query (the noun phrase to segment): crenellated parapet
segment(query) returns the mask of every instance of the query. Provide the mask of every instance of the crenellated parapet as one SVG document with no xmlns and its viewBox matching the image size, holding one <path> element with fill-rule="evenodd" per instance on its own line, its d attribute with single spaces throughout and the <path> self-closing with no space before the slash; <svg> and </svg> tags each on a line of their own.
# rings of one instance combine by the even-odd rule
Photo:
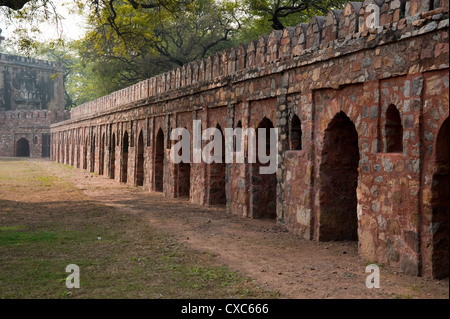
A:
<svg viewBox="0 0 450 319">
<path fill-rule="evenodd" d="M 184 65 L 73 109 L 71 119 L 50 125 L 52 160 L 89 170 L 127 184 L 138 186 L 175 198 L 188 196 L 192 203 L 203 205 L 226 205 L 227 212 L 249 218 L 275 218 L 278 225 L 305 239 L 323 241 L 358 240 L 358 253 L 364 260 L 397 267 L 406 274 L 433 277 L 448 276 L 448 191 L 448 163 L 448 154 L 449 48 L 448 1 L 366 0 L 362 2 L 349 2 L 340 10 L 333 10 L 306 23 L 276 31 L 252 41 Z M 265 143 L 278 160 L 270 174 L 258 174 L 261 163 L 247 161 L 230 163 L 186 161 L 177 164 L 171 158 L 177 128 L 185 128 L 194 142 L 198 120 L 202 128 L 237 129 L 275 128 L 279 134 L 276 142 Z M 23 112 L 0 113 L 0 130 L 5 122 L 20 128 L 8 142 L 11 146 L 23 137 L 31 141 L 45 139 L 30 131 L 24 131 L 20 124 L 32 117 L 46 114 Z M 247 159 L 253 149 L 248 136 L 239 148 Z M 205 137 L 197 145 L 209 148 L 211 140 Z"/>
<path fill-rule="evenodd" d="M 56 62 L 31 58 L 0 53 L 0 63 L 6 65 L 22 66 L 31 67 L 43 68 L 56 69 L 61 69 L 61 64 Z"/>
<path fill-rule="evenodd" d="M 280 42 L 279 54 L 279 58 L 282 60 L 287 60 L 291 58 L 292 56 L 292 51 L 293 45 L 294 35 L 296 28 L 292 27 L 288 27 L 283 30 Z"/>
<path fill-rule="evenodd" d="M 448 0 L 366 0 L 362 2 L 348 2 L 342 10 L 332 10 L 325 16 L 314 16 L 309 23 L 300 23 L 295 27 L 288 27 L 280 31 L 274 31 L 269 35 L 263 35 L 258 39 L 190 63 L 138 83 L 134 85 L 74 108 L 71 112 L 72 119 L 84 117 L 94 114 L 109 111 L 115 108 L 149 98 L 156 98 L 160 95 L 186 88 L 203 87 L 215 82 L 241 76 L 247 72 L 268 68 L 279 63 L 314 63 L 312 61 L 342 54 L 342 48 L 346 48 L 347 52 L 352 52 L 352 47 L 363 42 L 369 42 L 379 35 L 385 34 L 388 39 L 391 31 L 400 32 L 401 36 L 389 40 L 396 41 L 408 36 L 418 35 L 436 28 L 448 27 Z M 433 26 L 433 21 L 440 16 L 441 24 Z M 431 24 L 427 29 L 426 24 Z M 379 44 L 383 44 L 383 38 Z"/>
<path fill-rule="evenodd" d="M 321 43 L 322 37 L 322 32 L 325 20 L 325 17 L 321 16 L 316 16 L 311 19 L 311 20 L 308 25 L 307 31 L 306 42 L 306 48 L 312 49 L 313 48 L 318 48 Z"/>
<path fill-rule="evenodd" d="M 22 124 L 28 122 L 32 123 L 38 120 L 43 121 L 49 124 L 59 121 L 68 119 L 68 112 L 63 110 L 58 111 L 38 110 L 17 110 L 13 111 L 0 111 L 0 123 L 5 125 L 8 121 L 13 120 L 20 120 Z"/>
<path fill-rule="evenodd" d="M 339 17 L 338 38 L 344 39 L 351 36 L 359 31 L 359 13 L 361 9 L 362 3 L 360 2 L 348 2 L 342 11 Z"/>
<path fill-rule="evenodd" d="M 342 10 L 331 10 L 329 12 L 325 18 L 323 26 L 322 35 L 322 40 L 324 43 L 328 43 L 338 39 L 339 33 L 338 34 L 339 28 L 339 19 L 342 13 Z"/>
</svg>

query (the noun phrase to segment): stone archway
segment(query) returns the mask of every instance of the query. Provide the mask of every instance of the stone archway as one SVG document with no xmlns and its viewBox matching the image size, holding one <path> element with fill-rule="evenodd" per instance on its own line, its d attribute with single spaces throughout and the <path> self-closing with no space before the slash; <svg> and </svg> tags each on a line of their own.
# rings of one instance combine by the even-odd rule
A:
<svg viewBox="0 0 450 319">
<path fill-rule="evenodd" d="M 391 104 L 388 108 L 386 112 L 385 136 L 386 150 L 387 153 L 403 153 L 403 129 L 401 117 L 399 111 L 395 105 Z"/>
<path fill-rule="evenodd" d="M 75 160 L 75 148 L 76 144 L 75 141 L 75 137 L 73 133 L 72 134 L 70 144 L 71 149 L 70 152 L 70 160 L 69 165 L 74 166 Z"/>
<path fill-rule="evenodd" d="M 449 273 L 449 133 L 449 119 L 447 118 L 442 125 L 436 139 L 436 143 L 434 172 L 432 182 L 432 227 L 433 231 L 432 244 L 432 269 L 433 277 L 439 279 L 448 277 Z"/>
<path fill-rule="evenodd" d="M 96 149 L 95 144 L 95 135 L 92 135 L 91 140 L 90 157 L 90 172 L 94 172 L 95 170 L 95 153 Z"/>
<path fill-rule="evenodd" d="M 88 148 L 88 137 L 85 138 L 84 148 L 84 152 L 83 156 L 84 154 L 83 161 L 83 169 L 87 169 L 87 160 L 88 156 L 87 158 Z"/>
<path fill-rule="evenodd" d="M 155 146 L 154 169 L 154 180 L 155 178 L 154 184 L 154 188 L 156 192 L 163 192 L 164 162 L 164 134 L 161 128 L 160 128 L 157 134 Z"/>
<path fill-rule="evenodd" d="M 138 139 L 137 151 L 136 172 L 136 186 L 143 186 L 144 182 L 144 144 L 143 133 L 141 130 Z"/>
<path fill-rule="evenodd" d="M 328 241 L 357 240 L 358 236 L 357 232 L 358 228 L 357 213 L 357 197 L 356 193 L 358 180 L 359 151 L 358 142 L 358 135 L 354 124 L 347 116 L 344 112 L 340 112 L 332 120 L 325 131 L 320 168 L 320 203 L 318 237 L 319 241 Z"/>
<path fill-rule="evenodd" d="M 221 163 L 214 163 L 209 164 L 209 188 L 208 205 L 226 205 L 226 193 L 225 189 L 226 179 L 225 149 L 225 138 L 224 133 L 220 125 L 218 123 L 215 128 L 220 131 L 222 138 L 221 142 L 222 148 L 222 156 Z"/>
<path fill-rule="evenodd" d="M 270 219 L 275 220 L 277 216 L 276 210 L 277 196 L 276 188 L 277 186 L 277 181 L 276 174 L 261 174 L 259 169 L 263 166 L 267 166 L 259 162 L 259 156 L 256 156 L 256 163 L 250 165 L 250 179 L 251 183 L 250 192 L 250 201 L 252 213 L 252 218 Z M 272 121 L 265 117 L 258 125 L 256 132 L 256 153 L 258 153 L 260 147 L 265 148 L 266 150 L 266 154 L 270 154 L 270 129 L 274 128 Z M 259 137 L 259 129 L 265 129 L 266 137 L 265 145 L 258 145 Z"/>
<path fill-rule="evenodd" d="M 22 138 L 18 140 L 16 144 L 16 153 L 15 151 L 16 157 L 30 157 L 30 146 L 28 140 L 24 138 Z"/>
<path fill-rule="evenodd" d="M 191 167 L 190 163 L 186 163 L 182 162 L 182 163 L 177 164 L 177 196 L 180 197 L 185 197 L 189 198 L 190 196 L 190 179 L 191 175 L 190 173 Z"/>
<path fill-rule="evenodd" d="M 81 162 L 80 164 L 81 159 L 81 155 L 82 147 L 80 140 L 81 141 L 80 137 L 77 137 L 76 140 L 76 168 L 81 168 Z"/>
<path fill-rule="evenodd" d="M 115 165 L 116 161 L 115 154 L 116 144 L 116 140 L 115 133 L 112 134 L 110 149 L 110 177 L 111 179 L 115 179 Z"/>
<path fill-rule="evenodd" d="M 104 174 L 104 170 L 105 148 L 105 134 L 104 132 L 101 136 L 99 150 L 99 175 L 103 175 Z"/>
<path fill-rule="evenodd" d="M 126 130 L 123 137 L 122 146 L 122 153 L 121 172 L 121 177 L 120 181 L 123 183 L 127 183 L 128 163 L 129 142 L 128 132 Z"/>
<path fill-rule="evenodd" d="M 190 160 L 186 163 L 183 161 L 179 163 L 174 165 L 174 170 L 176 178 L 176 191 L 175 196 L 178 197 L 186 198 L 190 199 L 190 195 L 191 191 L 190 189 L 191 185 L 191 169 Z M 182 155 L 180 151 L 179 153 L 180 157 Z M 186 126 L 184 129 L 187 130 Z"/>
</svg>

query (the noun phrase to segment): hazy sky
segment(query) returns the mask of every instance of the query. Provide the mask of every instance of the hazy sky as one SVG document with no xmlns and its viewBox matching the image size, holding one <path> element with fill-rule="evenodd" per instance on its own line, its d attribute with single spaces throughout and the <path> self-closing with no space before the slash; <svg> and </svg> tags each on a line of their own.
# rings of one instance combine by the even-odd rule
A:
<svg viewBox="0 0 450 319">
<path fill-rule="evenodd" d="M 84 30 L 83 26 L 84 24 L 84 20 L 83 16 L 77 14 L 71 13 L 64 7 L 62 6 L 60 14 L 65 18 L 62 22 L 62 31 L 64 36 L 70 39 L 78 39 L 84 35 Z M 53 25 L 45 31 L 45 34 L 51 38 L 58 37 L 58 34 Z"/>
</svg>

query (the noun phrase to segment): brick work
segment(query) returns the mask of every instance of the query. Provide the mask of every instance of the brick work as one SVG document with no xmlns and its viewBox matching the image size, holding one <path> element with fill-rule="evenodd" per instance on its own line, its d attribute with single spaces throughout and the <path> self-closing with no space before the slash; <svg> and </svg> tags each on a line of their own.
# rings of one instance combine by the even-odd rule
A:
<svg viewBox="0 0 450 319">
<path fill-rule="evenodd" d="M 50 124 L 67 119 L 69 115 L 64 109 L 62 74 L 62 70 L 56 63 L 2 54 L 0 52 L 0 156 L 50 157 Z"/>
<path fill-rule="evenodd" d="M 158 191 L 169 197 L 189 197 L 190 202 L 202 205 L 226 205 L 228 212 L 251 218 L 270 218 L 293 233 L 310 240 L 358 240 L 361 258 L 397 266 L 408 274 L 435 277 L 448 276 L 448 139 L 449 87 L 448 2 L 367 0 L 362 3 L 350 3 L 341 11 L 332 11 L 326 17 L 314 17 L 310 23 L 278 31 L 251 42 L 157 76 L 74 109 L 69 120 L 52 125 L 52 158 L 59 162 L 101 173 L 130 185 L 141 185 L 149 191 Z M 175 164 L 169 160 L 170 149 L 177 141 L 170 141 L 171 130 L 183 126 L 193 136 L 193 120 L 201 120 L 202 128 L 275 128 L 279 130 L 277 174 L 263 176 L 258 173 L 258 163 L 208 164 L 203 163 Z M 369 29 L 364 21 L 371 15 L 367 7 L 374 4 L 379 6 L 381 27 Z M 246 144 L 243 151 L 247 160 L 249 155 Z M 210 141 L 202 141 L 203 147 Z"/>
</svg>

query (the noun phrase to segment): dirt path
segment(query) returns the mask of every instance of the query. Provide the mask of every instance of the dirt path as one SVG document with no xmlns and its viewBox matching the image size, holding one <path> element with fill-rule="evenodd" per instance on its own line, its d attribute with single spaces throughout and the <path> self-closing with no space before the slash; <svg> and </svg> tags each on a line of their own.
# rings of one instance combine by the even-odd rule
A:
<svg viewBox="0 0 450 319">
<path fill-rule="evenodd" d="M 271 221 L 252 220 L 226 214 L 225 208 L 209 208 L 191 204 L 184 200 L 164 198 L 161 194 L 148 192 L 138 188 L 126 186 L 102 176 L 96 176 L 83 170 L 75 169 L 68 174 L 65 168 L 52 162 L 41 162 L 45 165 L 50 165 L 55 174 L 64 178 L 75 186 L 81 189 L 93 200 L 128 211 L 143 221 L 175 234 L 179 241 L 198 251 L 207 251 L 215 255 L 218 261 L 243 274 L 254 279 L 269 289 L 277 291 L 285 298 L 449 298 L 449 279 L 439 281 L 404 275 L 399 270 L 386 266 L 381 269 L 381 289 L 367 289 L 365 283 L 367 274 L 365 273 L 366 263 L 359 258 L 356 243 L 321 243 L 305 240 L 283 231 Z"/>
</svg>

